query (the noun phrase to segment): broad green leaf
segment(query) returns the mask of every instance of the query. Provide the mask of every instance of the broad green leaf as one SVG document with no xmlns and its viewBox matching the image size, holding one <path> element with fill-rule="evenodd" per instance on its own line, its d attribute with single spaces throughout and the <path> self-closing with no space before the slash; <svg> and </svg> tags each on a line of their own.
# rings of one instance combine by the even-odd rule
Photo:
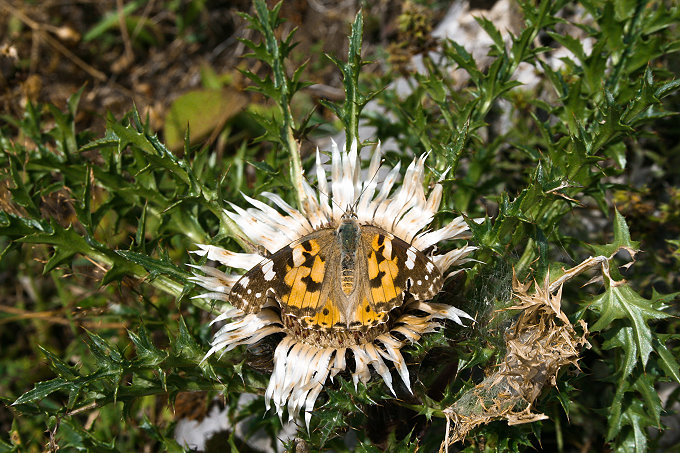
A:
<svg viewBox="0 0 680 453">
<path fill-rule="evenodd" d="M 165 120 L 164 132 L 165 142 L 169 149 L 176 151 L 183 149 L 185 132 L 188 127 L 191 132 L 191 140 L 193 144 L 206 137 L 218 127 L 223 127 L 227 121 L 241 111 L 246 105 L 245 97 L 233 89 L 221 88 L 223 89 L 201 89 L 187 92 L 175 100 L 171 106 Z"/>
</svg>

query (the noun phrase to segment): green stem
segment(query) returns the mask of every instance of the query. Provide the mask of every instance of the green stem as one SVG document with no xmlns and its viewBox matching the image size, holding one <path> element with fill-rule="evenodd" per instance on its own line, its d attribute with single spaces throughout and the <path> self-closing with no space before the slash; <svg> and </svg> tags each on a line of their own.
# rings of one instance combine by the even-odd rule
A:
<svg viewBox="0 0 680 453">
<path fill-rule="evenodd" d="M 363 105 L 359 90 L 359 76 L 362 65 L 361 53 L 363 33 L 363 16 L 359 11 L 352 26 L 352 31 L 348 51 L 348 61 L 344 68 L 342 68 L 345 81 L 344 85 L 346 97 L 345 99 L 344 112 L 346 120 L 346 139 L 345 148 L 348 153 L 355 140 L 359 142 L 359 117 Z"/>
<path fill-rule="evenodd" d="M 610 76 L 605 83 L 607 89 L 612 90 L 618 82 L 622 69 L 627 61 L 632 49 L 631 42 L 633 42 L 633 35 L 638 32 L 637 26 L 644 10 L 645 10 L 647 3 L 646 1 L 639 1 L 636 7 L 634 14 L 629 23 L 629 27 L 622 41 L 624 45 L 623 47 L 623 51 L 619 60 L 614 67 Z"/>
<path fill-rule="evenodd" d="M 303 174 L 298 145 L 294 137 L 295 123 L 290 107 L 290 102 L 292 97 L 290 84 L 285 72 L 284 60 L 285 56 L 274 33 L 273 27 L 277 24 L 278 5 L 272 14 L 264 1 L 259 0 L 255 2 L 255 7 L 265 42 L 266 50 L 270 57 L 266 60 L 271 65 L 274 78 L 274 85 L 278 90 L 278 106 L 282 114 L 283 124 L 280 130 L 279 139 L 290 155 L 290 174 L 294 189 L 298 208 L 304 212 L 304 205 L 305 195 L 303 187 Z M 288 46 L 288 40 L 284 40 L 283 45 Z"/>
</svg>

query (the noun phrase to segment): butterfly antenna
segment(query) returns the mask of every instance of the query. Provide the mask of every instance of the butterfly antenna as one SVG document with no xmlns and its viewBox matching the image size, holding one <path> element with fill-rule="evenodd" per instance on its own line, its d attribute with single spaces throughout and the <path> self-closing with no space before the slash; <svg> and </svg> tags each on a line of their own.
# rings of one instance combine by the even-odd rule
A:
<svg viewBox="0 0 680 453">
<path fill-rule="evenodd" d="M 369 180 L 367 184 L 365 184 L 358 196 L 356 198 L 352 207 L 351 208 L 351 213 L 355 213 L 358 206 L 358 204 L 366 190 L 372 183 L 377 176 L 384 161 L 382 158 L 378 167 L 374 173 Z"/>
<path fill-rule="evenodd" d="M 344 207 L 339 205 L 333 198 L 329 193 L 323 191 L 319 188 L 318 184 L 313 183 L 308 179 L 306 175 L 303 175 L 306 181 L 320 193 L 323 193 L 331 202 L 333 204 L 343 212 L 346 213 L 348 212 L 355 216 L 359 201 L 368 187 L 373 181 L 377 176 L 384 161 L 382 158 L 378 167 L 374 173 L 371 177 L 368 183 L 364 185 L 364 186 L 352 205 Z"/>
</svg>

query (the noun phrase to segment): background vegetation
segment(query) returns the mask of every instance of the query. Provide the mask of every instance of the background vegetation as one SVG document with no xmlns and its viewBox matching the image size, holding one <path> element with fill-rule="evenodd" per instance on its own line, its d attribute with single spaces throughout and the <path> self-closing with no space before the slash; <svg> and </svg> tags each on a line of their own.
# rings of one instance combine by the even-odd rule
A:
<svg viewBox="0 0 680 453">
<path fill-rule="evenodd" d="M 594 254 L 608 258 L 611 275 L 594 270 L 565 284 L 562 305 L 571 322 L 586 321 L 590 331 L 577 367 L 563 367 L 554 388 L 545 388 L 532 407 L 550 418 L 514 427 L 501 420 L 478 427 L 449 451 L 675 451 L 679 437 L 663 427 L 677 422 L 679 370 L 677 304 L 680 200 L 678 112 L 680 8 L 671 1 L 499 2 L 492 6 L 517 19 L 512 35 L 486 18 L 475 20 L 491 44 L 481 57 L 465 49 L 470 40 L 436 40 L 431 31 L 449 4 L 432 1 L 363 5 L 353 2 L 332 8 L 317 2 L 287 2 L 282 6 L 204 1 L 15 2 L 0 0 L 2 113 L 0 141 L 0 451 L 183 451 L 172 435 L 180 418 L 202 419 L 212 403 L 226 406 L 231 424 L 251 417 L 248 430 L 276 441 L 282 426 L 273 414 L 264 414 L 263 391 L 269 376 L 273 346 L 269 341 L 201 364 L 211 336 L 211 302 L 195 299 L 188 266 L 195 243 L 212 243 L 238 250 L 231 223 L 222 211 L 228 201 L 241 204 L 240 192 L 255 197 L 264 190 L 275 191 L 296 204 L 290 176 L 313 165 L 311 150 L 333 133 L 359 136 L 367 147 L 381 139 L 391 165 L 428 151 L 429 181 L 445 178 L 444 208 L 434 222 L 445 222 L 459 212 L 486 221 L 472 228 L 479 250 L 466 278 L 451 280 L 439 298 L 475 315 L 478 323 L 467 329 L 448 328 L 407 349 L 409 366 L 418 379 L 413 395 L 393 399 L 378 379 L 357 391 L 342 377 L 318 401 L 310 432 L 300 429 L 288 448 L 372 451 L 436 451 L 445 437 L 444 411 L 491 372 L 505 354 L 505 337 L 515 312 L 496 310 L 511 305 L 512 271 L 523 281 L 556 276 Z M 231 431 L 214 437 L 214 451 L 257 451 L 250 440 Z M 261 395 L 247 405 L 236 407 L 242 392 Z"/>
</svg>

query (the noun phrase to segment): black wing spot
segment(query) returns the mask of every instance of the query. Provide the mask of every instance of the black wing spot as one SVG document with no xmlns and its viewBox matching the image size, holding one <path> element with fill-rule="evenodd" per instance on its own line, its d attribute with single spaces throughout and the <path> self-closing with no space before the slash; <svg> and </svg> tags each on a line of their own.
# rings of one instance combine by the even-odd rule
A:
<svg viewBox="0 0 680 453">
<path fill-rule="evenodd" d="M 371 288 L 377 288 L 382 286 L 382 281 L 383 277 L 387 274 L 383 271 L 379 271 L 377 275 L 374 279 L 370 279 L 370 284 Z"/>
<path fill-rule="evenodd" d="M 302 255 L 304 259 L 302 266 L 308 267 L 312 267 L 314 263 L 316 256 L 318 256 L 304 251 Z"/>
<path fill-rule="evenodd" d="M 327 316 L 329 314 L 329 310 L 326 308 L 324 308 L 322 313 L 323 313 L 324 316 Z M 325 325 L 325 322 L 324 323 Z"/>
<path fill-rule="evenodd" d="M 306 286 L 306 290 L 309 292 L 315 292 L 320 291 L 323 282 L 318 282 L 314 281 L 311 275 L 311 274 L 301 278 L 301 280 Z"/>
<path fill-rule="evenodd" d="M 378 265 L 384 261 L 386 260 L 386 259 L 383 253 L 384 249 L 384 246 L 381 246 L 377 251 L 377 253 L 374 252 L 374 257 L 375 255 L 376 262 Z"/>
</svg>

